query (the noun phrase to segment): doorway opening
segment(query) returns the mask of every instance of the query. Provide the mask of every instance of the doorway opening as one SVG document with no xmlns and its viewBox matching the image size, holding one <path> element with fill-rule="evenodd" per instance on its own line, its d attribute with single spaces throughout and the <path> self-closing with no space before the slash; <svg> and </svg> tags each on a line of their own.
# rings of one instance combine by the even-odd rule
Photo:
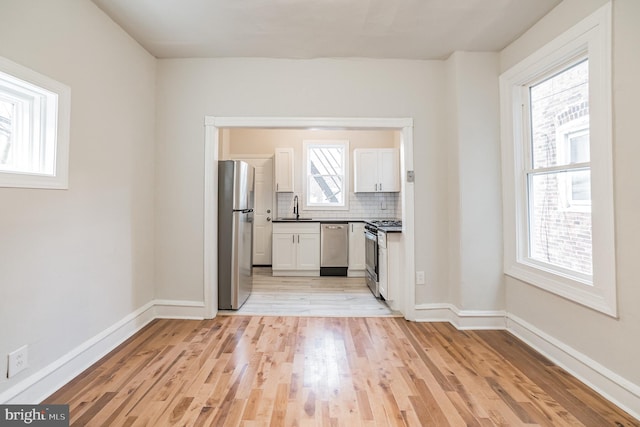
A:
<svg viewBox="0 0 640 427">
<path fill-rule="evenodd" d="M 410 320 L 414 319 L 415 294 L 414 267 L 414 191 L 412 181 L 405 179 L 413 169 L 413 126 L 412 119 L 384 118 L 258 118 L 216 117 L 207 116 L 205 120 L 205 190 L 204 199 L 205 205 L 204 242 L 204 300 L 207 317 L 214 317 L 217 313 L 217 266 L 214 261 L 217 257 L 217 163 L 225 149 L 223 133 L 230 129 L 285 129 L 308 130 L 363 130 L 398 131 L 400 136 L 401 208 L 403 225 L 402 242 L 402 269 L 403 275 L 398 282 L 402 284 L 399 296 L 399 306 L 403 316 Z M 265 157 L 255 153 L 254 158 Z"/>
</svg>

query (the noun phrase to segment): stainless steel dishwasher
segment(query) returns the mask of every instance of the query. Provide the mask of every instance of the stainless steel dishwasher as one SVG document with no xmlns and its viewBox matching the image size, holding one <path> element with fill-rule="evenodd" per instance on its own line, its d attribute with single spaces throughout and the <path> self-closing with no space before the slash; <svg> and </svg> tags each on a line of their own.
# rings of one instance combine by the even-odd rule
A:
<svg viewBox="0 0 640 427">
<path fill-rule="evenodd" d="M 347 276 L 348 262 L 348 223 L 321 223 L 321 249 L 320 272 L 320 276 Z"/>
</svg>

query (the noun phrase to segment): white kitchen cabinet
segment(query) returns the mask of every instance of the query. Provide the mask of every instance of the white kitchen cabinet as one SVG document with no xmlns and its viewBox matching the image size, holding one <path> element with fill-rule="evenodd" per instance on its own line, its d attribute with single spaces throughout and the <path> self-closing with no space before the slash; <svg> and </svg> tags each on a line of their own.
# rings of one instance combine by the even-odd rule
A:
<svg viewBox="0 0 640 427">
<path fill-rule="evenodd" d="M 379 290 L 380 294 L 384 299 L 388 301 L 392 299 L 393 295 L 389 288 L 388 265 L 388 252 L 386 246 L 379 245 L 378 250 L 378 268 Z"/>
<path fill-rule="evenodd" d="M 274 222 L 273 227 L 272 266 L 272 272 L 273 276 L 319 276 L 320 268 L 320 227 L 319 223 L 285 223 Z"/>
<path fill-rule="evenodd" d="M 275 148 L 275 155 L 274 167 L 275 171 L 275 192 L 294 192 L 294 152 L 293 148 Z"/>
<path fill-rule="evenodd" d="M 299 233 L 296 240 L 297 248 L 297 265 L 296 263 L 297 270 L 316 271 L 319 275 L 320 261 L 320 234 L 319 233 Z"/>
<path fill-rule="evenodd" d="M 274 229 L 272 241 L 272 268 L 275 274 L 275 270 L 295 270 L 297 261 L 297 247 L 295 244 L 295 239 L 296 235 L 292 233 L 276 233 Z"/>
<path fill-rule="evenodd" d="M 400 192 L 400 179 L 399 150 L 394 148 L 387 149 L 354 149 L 354 192 Z"/>
<path fill-rule="evenodd" d="M 365 259 L 365 247 L 364 226 L 364 222 L 349 222 L 349 239 L 348 246 L 349 244 L 348 259 L 348 276 L 353 277 L 364 277 L 366 268 Z"/>
<path fill-rule="evenodd" d="M 402 237 L 402 233 L 390 233 L 378 232 L 378 268 L 379 290 L 381 295 L 386 301 L 390 308 L 397 310 L 402 297 L 402 288 L 401 283 L 403 283 L 404 273 L 402 266 L 402 246 L 401 241 Z"/>
</svg>

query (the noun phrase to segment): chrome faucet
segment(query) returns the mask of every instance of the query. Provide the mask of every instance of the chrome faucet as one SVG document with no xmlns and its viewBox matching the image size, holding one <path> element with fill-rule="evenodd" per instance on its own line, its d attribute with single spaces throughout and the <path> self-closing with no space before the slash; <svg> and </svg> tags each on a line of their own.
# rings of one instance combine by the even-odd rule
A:
<svg viewBox="0 0 640 427">
<path fill-rule="evenodd" d="M 294 203 L 293 212 L 295 215 L 297 221 L 299 218 L 299 212 L 298 197 L 296 194 L 294 197 Z"/>
</svg>

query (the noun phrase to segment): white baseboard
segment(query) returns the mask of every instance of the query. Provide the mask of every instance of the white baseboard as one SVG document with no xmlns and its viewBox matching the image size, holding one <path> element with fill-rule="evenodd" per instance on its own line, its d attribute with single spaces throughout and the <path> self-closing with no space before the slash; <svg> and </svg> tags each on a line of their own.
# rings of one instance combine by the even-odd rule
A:
<svg viewBox="0 0 640 427">
<path fill-rule="evenodd" d="M 185 319 L 190 319 L 197 320 L 205 318 L 205 304 L 201 301 L 164 300 L 155 300 L 154 305 L 156 312 L 156 318 Z"/>
<path fill-rule="evenodd" d="M 272 270 L 272 276 L 275 277 L 320 277 L 320 270 Z"/>
<path fill-rule="evenodd" d="M 347 272 L 347 277 L 365 277 L 366 275 L 366 271 L 364 270 L 350 270 L 350 268 Z"/>
<path fill-rule="evenodd" d="M 584 383 L 595 391 L 627 412 L 635 418 L 640 419 L 640 386 L 629 381 L 604 366 L 525 321 L 509 313 L 507 317 L 507 330 L 559 366 Z"/>
<path fill-rule="evenodd" d="M 451 304 L 421 304 L 415 306 L 415 320 L 418 322 L 449 322 L 458 329 L 463 330 L 469 329 L 474 330 L 488 329 L 492 330 L 501 329 L 506 329 L 506 312 L 499 310 L 492 311 L 470 310 L 461 310 Z"/>
<path fill-rule="evenodd" d="M 39 403 L 85 370 L 153 320 L 159 318 L 204 319 L 204 304 L 200 302 L 187 301 L 153 300 L 123 318 L 110 327 L 81 344 L 62 357 L 31 375 L 0 394 L 0 404 L 30 404 Z"/>
</svg>

